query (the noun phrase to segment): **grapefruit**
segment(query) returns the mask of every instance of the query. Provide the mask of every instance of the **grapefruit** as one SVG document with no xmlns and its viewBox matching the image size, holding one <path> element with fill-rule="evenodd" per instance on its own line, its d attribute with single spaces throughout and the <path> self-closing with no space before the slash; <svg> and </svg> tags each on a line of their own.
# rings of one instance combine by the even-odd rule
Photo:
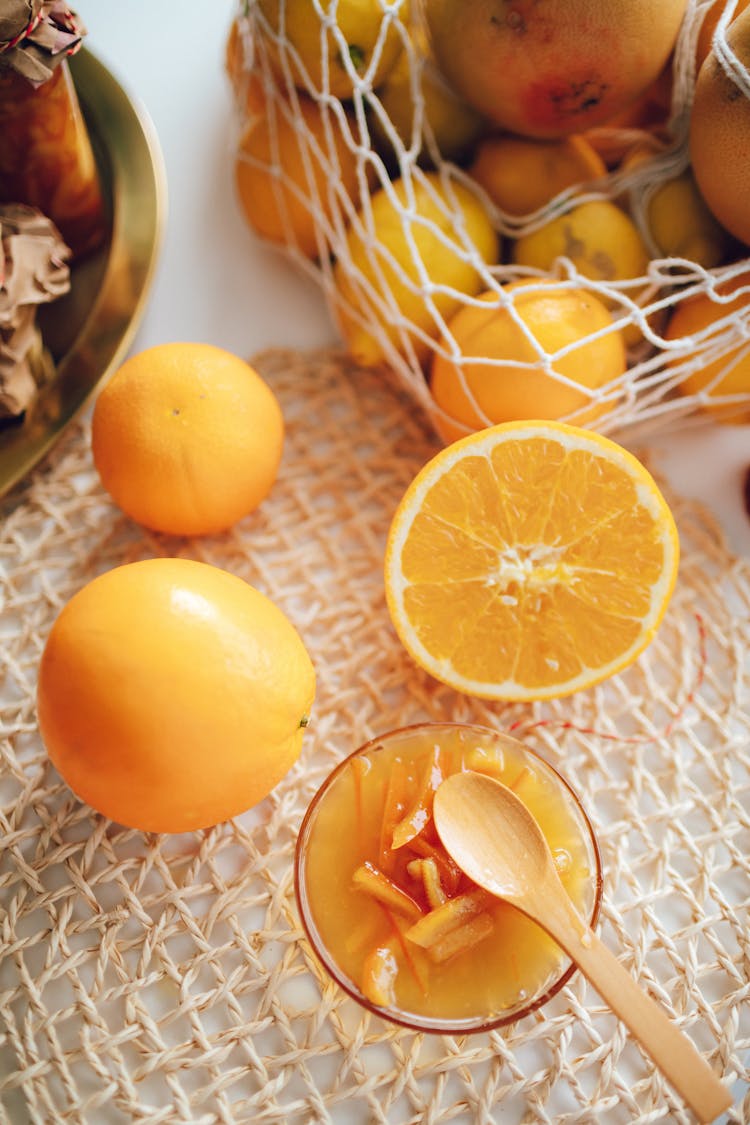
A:
<svg viewBox="0 0 750 1125">
<path fill-rule="evenodd" d="M 659 75 L 673 48 L 687 7 L 687 0 L 581 0 L 426 0 L 426 16 L 435 59 L 460 95 L 486 117 L 507 130 L 527 136 L 557 137 L 604 123 L 635 101 Z"/>
<path fill-rule="evenodd" d="M 691 116 L 689 141 L 691 162 L 698 187 L 709 208 L 724 228 L 744 243 L 750 245 L 750 161 L 746 158 L 750 148 L 750 85 L 747 80 L 747 69 L 750 65 L 750 9 L 746 9 L 730 24 L 726 34 L 727 54 L 722 59 L 713 48 L 703 63 L 697 78 Z"/>
</svg>

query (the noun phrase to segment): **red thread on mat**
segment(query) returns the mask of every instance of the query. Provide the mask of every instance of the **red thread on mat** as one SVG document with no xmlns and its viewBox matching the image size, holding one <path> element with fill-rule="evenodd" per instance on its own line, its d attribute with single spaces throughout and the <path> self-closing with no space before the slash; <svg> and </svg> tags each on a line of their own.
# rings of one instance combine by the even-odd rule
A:
<svg viewBox="0 0 750 1125">
<path fill-rule="evenodd" d="M 696 697 L 704 680 L 707 664 L 707 633 L 702 616 L 696 611 L 694 617 L 697 624 L 699 657 L 697 675 L 694 683 L 676 713 L 661 733 L 649 736 L 625 736 L 602 731 L 594 727 L 583 726 L 567 720 L 541 720 L 527 724 L 520 720 L 513 723 L 506 729 L 509 733 L 519 729 L 530 730 L 540 727 L 557 727 L 564 730 L 570 730 L 595 736 L 602 739 L 630 744 L 648 743 L 669 737 L 677 724 Z"/>
</svg>

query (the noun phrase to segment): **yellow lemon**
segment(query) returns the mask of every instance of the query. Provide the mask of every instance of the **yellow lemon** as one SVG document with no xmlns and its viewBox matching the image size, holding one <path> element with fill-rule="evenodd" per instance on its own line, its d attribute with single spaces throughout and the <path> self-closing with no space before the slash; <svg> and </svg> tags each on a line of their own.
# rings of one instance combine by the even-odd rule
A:
<svg viewBox="0 0 750 1125">
<path fill-rule="evenodd" d="M 372 88 L 377 88 L 395 63 L 403 47 L 405 30 L 400 25 L 408 20 L 409 0 L 396 0 L 387 6 L 380 0 L 321 0 L 320 5 L 327 17 L 324 24 L 311 0 L 257 0 L 268 31 L 265 40 L 276 68 L 283 77 L 285 61 L 290 65 L 296 85 L 312 93 L 326 92 L 343 99 L 350 97 L 359 79 Z"/>
<path fill-rule="evenodd" d="M 729 237 L 704 202 L 690 168 L 677 175 L 660 181 L 649 193 L 645 203 L 645 219 L 656 250 L 662 257 L 679 257 L 696 262 L 709 270 L 724 261 L 729 250 Z M 650 186 L 657 177 L 656 173 L 651 173 L 647 163 L 654 155 L 654 148 L 639 146 L 628 154 L 622 165 L 623 170 L 641 168 L 645 182 Z M 636 182 L 629 192 L 630 201 L 636 202 L 640 187 Z"/>
<path fill-rule="evenodd" d="M 618 205 L 606 200 L 593 200 L 579 205 L 515 240 L 512 252 L 513 261 L 520 265 L 532 267 L 546 272 L 552 270 L 557 259 L 564 257 L 569 259 L 583 277 L 602 282 L 616 282 L 642 278 L 647 272 L 650 256 L 644 241 L 633 220 Z M 627 345 L 638 343 L 642 335 L 635 324 L 624 329 Z M 643 285 L 625 290 L 628 297 L 637 302 L 644 289 Z M 621 307 L 616 297 L 606 298 L 606 303 L 614 309 Z"/>
<path fill-rule="evenodd" d="M 373 108 L 370 117 L 375 142 L 386 160 L 394 159 L 397 143 L 407 150 L 416 142 L 422 164 L 427 167 L 433 162 L 431 156 L 435 148 L 443 159 L 461 162 L 467 157 L 484 128 L 484 119 L 461 99 L 447 83 L 432 58 L 425 37 L 417 28 L 411 32 L 411 44 L 402 53 L 377 93 L 381 108 Z M 414 71 L 419 67 L 417 95 L 414 90 Z M 388 130 L 394 130 L 397 139 L 395 143 Z M 416 130 L 421 127 L 421 134 L 416 136 Z"/>
<path fill-rule="evenodd" d="M 419 362 L 425 362 L 442 327 L 437 315 L 448 318 L 461 303 L 462 295 L 475 295 L 483 288 L 482 263 L 495 264 L 499 253 L 499 240 L 488 215 L 478 198 L 460 183 L 446 185 L 438 172 L 429 172 L 409 184 L 402 180 L 373 194 L 368 208 L 348 231 L 346 251 L 336 263 L 334 274 L 339 325 L 352 356 L 362 364 L 376 366 L 387 359 L 387 341 L 403 353 L 406 349 L 402 333 L 407 336 Z"/>
</svg>

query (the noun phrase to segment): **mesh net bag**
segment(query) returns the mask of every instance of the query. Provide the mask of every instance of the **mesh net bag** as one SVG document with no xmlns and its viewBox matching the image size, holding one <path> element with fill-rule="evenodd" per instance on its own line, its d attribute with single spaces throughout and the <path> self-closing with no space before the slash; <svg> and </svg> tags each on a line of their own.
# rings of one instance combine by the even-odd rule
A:
<svg viewBox="0 0 750 1125">
<path fill-rule="evenodd" d="M 454 336 L 455 311 L 480 305 L 479 294 L 488 293 L 524 339 L 524 353 L 514 361 L 514 376 L 527 372 L 546 375 L 542 396 L 531 394 L 537 414 L 554 388 L 565 392 L 550 416 L 634 436 L 689 420 L 747 419 L 750 395 L 738 371 L 750 361 L 750 263 L 747 247 L 732 240 L 707 211 L 690 176 L 688 138 L 700 33 L 710 14 L 715 55 L 742 97 L 750 96 L 750 75 L 727 42 L 727 29 L 738 0 L 729 0 L 721 12 L 708 0 L 690 0 L 666 69 L 640 100 L 641 112 L 586 131 L 584 139 L 599 159 L 599 172 L 567 187 L 533 211 L 521 215 L 504 210 L 478 180 L 473 160 L 490 127 L 448 87 L 431 54 L 423 8 L 414 0 L 372 0 L 376 15 L 366 51 L 347 36 L 347 3 L 316 0 L 243 0 L 232 27 L 227 58 L 235 96 L 236 168 L 240 199 L 256 232 L 278 243 L 321 287 L 353 357 L 360 363 L 389 366 L 445 438 L 507 418 L 490 415 L 465 378 L 473 360 L 501 370 L 511 362 L 501 349 L 494 356 Z M 629 270 L 605 264 L 599 272 L 564 251 L 542 266 L 516 260 L 520 241 L 594 203 L 618 206 L 643 254 Z M 602 299 L 610 313 L 606 323 L 548 350 L 519 316 L 517 292 L 505 283 L 523 279 L 541 293 L 568 289 Z M 620 361 L 598 386 L 582 388 L 571 372 L 591 367 L 587 347 L 615 336 L 626 346 Z M 461 417 L 435 400 L 429 380 L 435 355 L 452 365 L 466 407 Z M 666 249 L 655 242 L 655 206 L 686 228 L 697 222 L 696 239 Z M 702 295 L 709 301 L 707 319 L 674 314 Z M 476 212 L 491 227 L 496 247 L 488 247 L 485 229 L 477 236 Z M 613 234 L 616 257 L 623 242 Z"/>
</svg>

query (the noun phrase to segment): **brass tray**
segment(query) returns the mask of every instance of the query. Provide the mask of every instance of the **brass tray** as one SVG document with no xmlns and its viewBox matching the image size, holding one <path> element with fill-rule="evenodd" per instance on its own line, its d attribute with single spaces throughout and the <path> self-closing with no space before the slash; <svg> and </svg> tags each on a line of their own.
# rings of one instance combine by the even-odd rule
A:
<svg viewBox="0 0 750 1125">
<path fill-rule="evenodd" d="M 38 323 L 56 363 L 56 377 L 42 388 L 23 421 L 0 429 L 0 496 L 21 480 L 56 441 L 68 423 L 80 412 L 100 382 L 119 364 L 133 339 L 145 307 L 160 247 L 166 212 L 166 178 L 160 149 L 151 120 L 132 101 L 105 66 L 88 50 L 82 50 L 70 59 L 71 71 L 91 137 L 110 218 L 108 235 L 102 248 L 71 269 L 71 290 L 62 298 L 40 309 Z"/>
</svg>

